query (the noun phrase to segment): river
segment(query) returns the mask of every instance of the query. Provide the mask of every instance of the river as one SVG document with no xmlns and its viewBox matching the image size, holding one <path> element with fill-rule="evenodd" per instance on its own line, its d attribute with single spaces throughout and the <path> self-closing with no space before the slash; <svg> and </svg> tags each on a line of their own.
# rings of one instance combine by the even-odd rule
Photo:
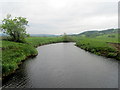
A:
<svg viewBox="0 0 120 90">
<path fill-rule="evenodd" d="M 95 55 L 91 53 L 85 51 L 75 46 L 74 43 L 59 43 L 55 44 L 52 44 L 41 46 L 37 48 L 38 52 L 38 56 L 35 57 L 25 61 L 16 72 L 15 74 L 3 81 L 3 88 L 48 88 L 117 88 L 118 86 L 118 61 L 100 56 Z"/>
</svg>

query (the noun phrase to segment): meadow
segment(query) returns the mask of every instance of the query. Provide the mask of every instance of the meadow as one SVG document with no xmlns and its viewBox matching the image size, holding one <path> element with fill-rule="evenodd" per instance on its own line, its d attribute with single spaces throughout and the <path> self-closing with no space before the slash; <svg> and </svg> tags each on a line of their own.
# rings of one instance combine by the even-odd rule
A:
<svg viewBox="0 0 120 90">
<path fill-rule="evenodd" d="M 103 35 L 99 36 L 92 38 L 94 37 L 83 37 L 85 36 L 77 37 L 76 40 L 76 46 L 77 46 L 85 50 L 98 55 L 104 56 L 109 58 L 113 58 L 119 60 L 120 60 L 120 51 L 118 47 L 115 46 L 118 45 L 119 47 L 119 43 L 120 43 L 118 39 L 119 39 L 118 36 L 118 34 L 106 34 L 108 35 Z M 112 43 L 117 44 L 115 45 L 111 45 Z M 110 37 L 113 36 L 115 37 Z"/>
</svg>

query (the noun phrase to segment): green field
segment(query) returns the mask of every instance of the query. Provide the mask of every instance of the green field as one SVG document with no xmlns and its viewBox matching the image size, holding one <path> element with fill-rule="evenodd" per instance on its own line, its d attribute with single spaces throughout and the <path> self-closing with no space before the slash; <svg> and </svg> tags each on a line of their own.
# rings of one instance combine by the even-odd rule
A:
<svg viewBox="0 0 120 90">
<path fill-rule="evenodd" d="M 63 38 L 61 37 L 29 37 L 27 38 L 26 39 L 27 43 L 35 47 L 40 46 L 46 44 L 55 43 L 64 41 L 63 40 Z"/>
<path fill-rule="evenodd" d="M 77 46 L 85 50 L 96 54 L 99 55 L 111 58 L 116 58 L 114 59 L 120 60 L 120 53 L 118 48 L 110 44 L 113 43 L 118 45 L 118 43 L 120 43 L 118 39 L 118 34 L 106 34 L 108 35 L 104 35 L 93 37 L 95 38 L 91 37 L 92 38 L 88 37 L 83 37 L 85 36 L 77 37 L 76 40 L 76 46 Z M 110 36 L 114 36 L 115 37 L 110 37 Z"/>
</svg>

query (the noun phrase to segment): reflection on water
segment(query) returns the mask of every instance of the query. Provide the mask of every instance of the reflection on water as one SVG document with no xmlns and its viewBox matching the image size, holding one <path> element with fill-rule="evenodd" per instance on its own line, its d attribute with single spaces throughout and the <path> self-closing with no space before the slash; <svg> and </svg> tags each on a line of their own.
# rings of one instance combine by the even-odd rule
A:
<svg viewBox="0 0 120 90">
<path fill-rule="evenodd" d="M 19 70 L 17 70 L 17 72 L 8 79 L 3 81 L 3 87 L 7 88 L 8 87 L 14 87 L 38 88 L 117 88 L 118 86 L 118 63 L 116 60 L 104 58 L 105 57 L 98 56 L 87 52 L 75 46 L 74 47 L 74 43 L 56 43 L 58 44 L 53 44 L 42 46 L 38 48 L 37 49 L 39 53 L 37 57 L 32 59 L 27 60 L 21 65 Z"/>
</svg>

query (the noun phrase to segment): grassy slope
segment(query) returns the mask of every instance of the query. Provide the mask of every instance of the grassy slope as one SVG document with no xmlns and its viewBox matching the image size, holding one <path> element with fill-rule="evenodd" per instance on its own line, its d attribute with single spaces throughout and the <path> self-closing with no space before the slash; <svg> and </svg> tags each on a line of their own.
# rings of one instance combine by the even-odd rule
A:
<svg viewBox="0 0 120 90">
<path fill-rule="evenodd" d="M 7 41 L 2 41 L 3 46 L 2 49 L 3 50 L 2 55 L 2 70 L 3 76 L 7 75 L 12 72 L 18 68 L 18 64 L 20 64 L 23 59 L 24 61 L 27 57 L 32 56 L 36 56 L 37 55 L 37 51 L 33 46 L 26 44 L 13 42 Z"/>
<path fill-rule="evenodd" d="M 108 34 L 104 35 L 103 35 L 92 38 L 84 37 L 77 37 L 76 41 L 77 40 L 76 46 L 77 46 L 87 51 L 89 51 L 98 55 L 106 56 L 107 57 L 114 58 L 120 60 L 120 54 L 119 50 L 118 50 L 107 42 L 114 43 L 120 43 L 118 40 L 118 36 L 119 35 L 115 34 L 114 33 L 115 37 L 107 37 L 110 35 Z"/>
<path fill-rule="evenodd" d="M 2 49 L 2 72 L 3 76 L 6 76 L 15 71 L 18 67 L 18 66 L 22 61 L 31 56 L 36 56 L 37 54 L 37 50 L 34 48 L 41 45 L 52 43 L 61 42 L 63 41 L 63 38 L 59 37 L 28 37 L 30 38 L 26 38 L 27 43 L 20 43 L 9 41 L 4 41 L 0 42 L 2 43 L 2 46 L 0 46 Z"/>
</svg>

